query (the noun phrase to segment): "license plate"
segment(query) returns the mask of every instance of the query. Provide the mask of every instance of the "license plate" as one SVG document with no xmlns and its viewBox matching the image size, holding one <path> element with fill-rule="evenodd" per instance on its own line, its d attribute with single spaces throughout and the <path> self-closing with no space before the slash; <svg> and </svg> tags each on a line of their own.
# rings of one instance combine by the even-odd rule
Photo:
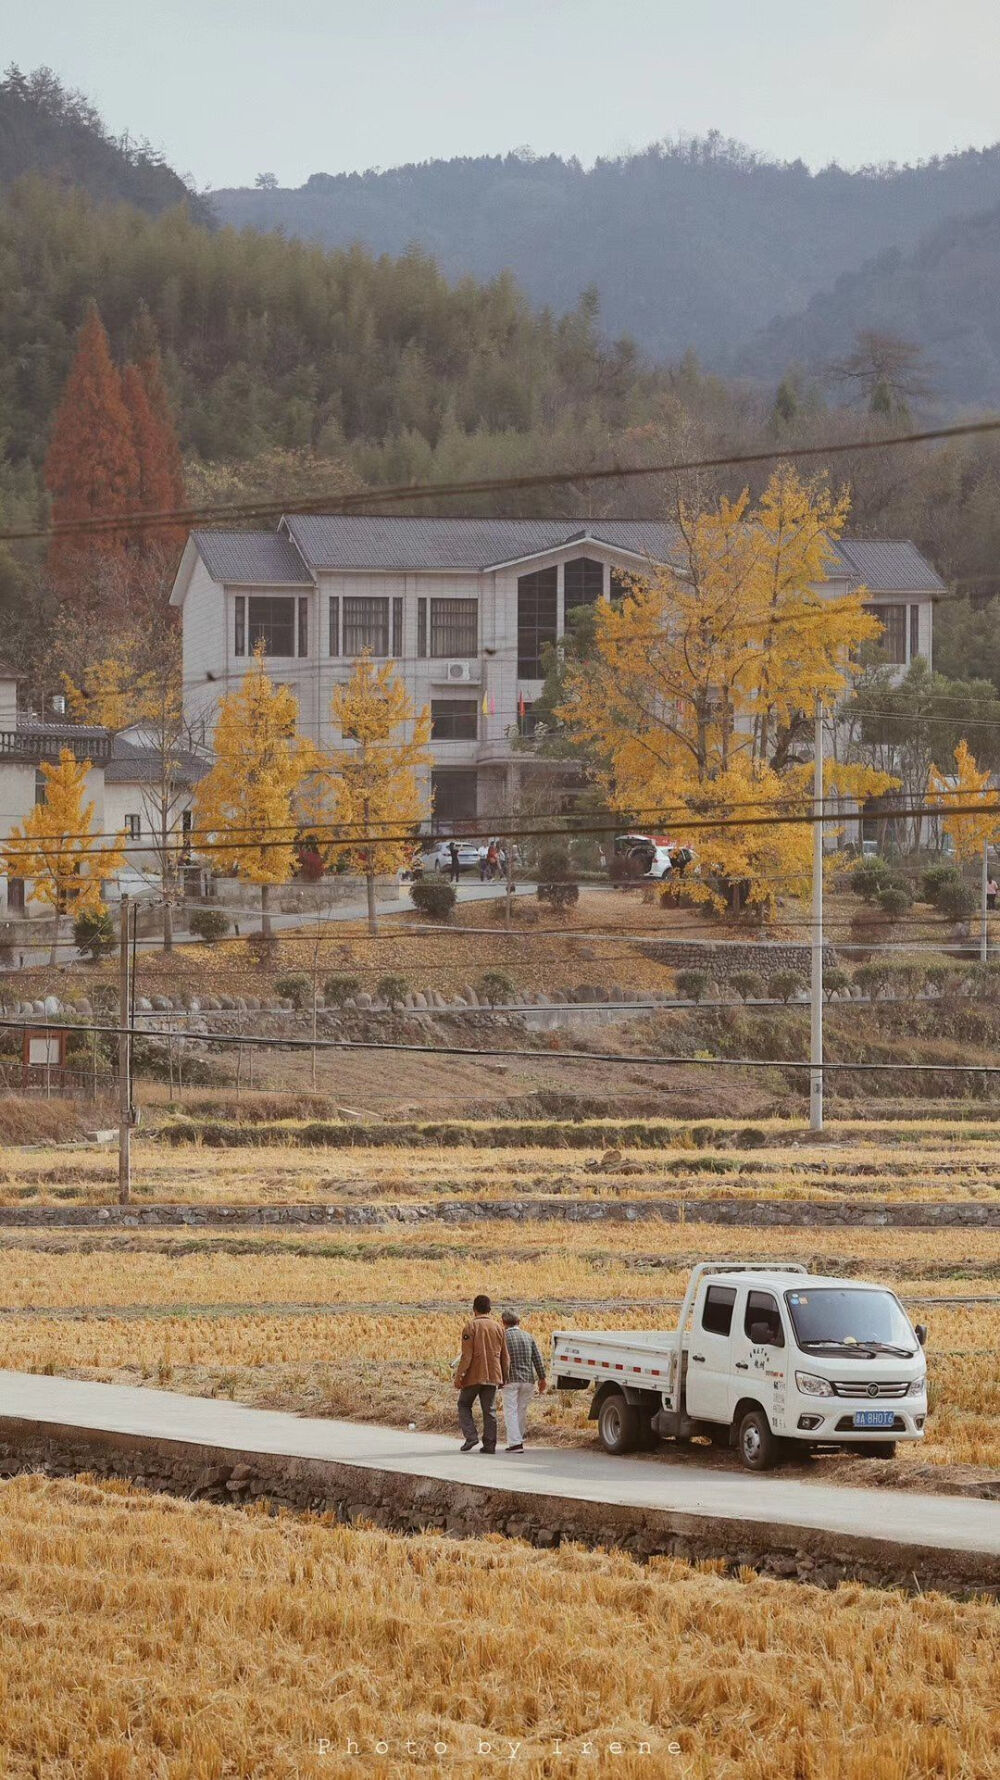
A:
<svg viewBox="0 0 1000 1780">
<path fill-rule="evenodd" d="M 856 1429 L 879 1429 L 892 1428 L 895 1420 L 895 1412 L 887 1409 L 869 1409 L 856 1411 L 853 1417 L 853 1424 Z"/>
</svg>

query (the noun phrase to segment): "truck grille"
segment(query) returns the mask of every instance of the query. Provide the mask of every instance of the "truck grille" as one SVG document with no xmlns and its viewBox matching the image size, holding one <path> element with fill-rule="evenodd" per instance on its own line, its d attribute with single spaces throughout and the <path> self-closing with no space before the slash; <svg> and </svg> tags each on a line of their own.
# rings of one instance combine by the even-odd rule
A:
<svg viewBox="0 0 1000 1780">
<path fill-rule="evenodd" d="M 834 1390 L 836 1394 L 843 1397 L 875 1400 L 879 1398 L 903 1398 L 908 1392 L 908 1381 L 897 1381 L 881 1382 L 874 1386 L 867 1382 L 853 1381 L 835 1381 Z"/>
</svg>

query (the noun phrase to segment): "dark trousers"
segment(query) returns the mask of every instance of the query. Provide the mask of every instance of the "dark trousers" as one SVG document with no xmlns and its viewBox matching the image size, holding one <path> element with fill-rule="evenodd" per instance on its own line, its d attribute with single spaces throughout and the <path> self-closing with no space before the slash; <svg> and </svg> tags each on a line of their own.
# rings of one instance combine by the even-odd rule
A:
<svg viewBox="0 0 1000 1780">
<path fill-rule="evenodd" d="M 497 1421 L 494 1407 L 497 1387 L 492 1384 L 464 1386 L 458 1393 L 458 1416 L 463 1436 L 470 1441 L 479 1438 L 472 1410 L 477 1397 L 481 1405 L 483 1427 L 482 1442 L 485 1451 L 495 1450 L 497 1439 Z"/>
</svg>

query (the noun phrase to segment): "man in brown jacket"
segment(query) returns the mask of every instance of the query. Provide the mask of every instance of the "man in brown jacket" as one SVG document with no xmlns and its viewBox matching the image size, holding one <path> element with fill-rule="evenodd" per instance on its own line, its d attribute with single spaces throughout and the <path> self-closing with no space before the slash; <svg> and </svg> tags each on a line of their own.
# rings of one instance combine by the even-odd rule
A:
<svg viewBox="0 0 1000 1780">
<path fill-rule="evenodd" d="M 458 1416 L 464 1439 L 460 1451 L 471 1452 L 480 1442 L 471 1408 L 478 1397 L 481 1406 L 483 1427 L 482 1453 L 496 1452 L 497 1422 L 494 1408 L 497 1389 L 509 1379 L 509 1360 L 504 1329 L 493 1316 L 491 1302 L 487 1295 L 479 1294 L 473 1301 L 473 1316 L 462 1330 L 461 1353 L 454 1379 L 458 1395 Z"/>
</svg>

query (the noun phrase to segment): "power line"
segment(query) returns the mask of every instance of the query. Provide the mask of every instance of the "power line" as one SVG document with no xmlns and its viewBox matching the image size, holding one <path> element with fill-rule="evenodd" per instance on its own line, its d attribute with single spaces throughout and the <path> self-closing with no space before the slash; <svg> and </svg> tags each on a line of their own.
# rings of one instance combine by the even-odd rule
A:
<svg viewBox="0 0 1000 1780">
<path fill-rule="evenodd" d="M 706 1067 L 809 1070 L 812 1066 L 808 1060 L 731 1058 L 648 1055 L 623 1052 L 573 1051 L 539 1048 L 470 1047 L 465 1045 L 425 1045 L 392 1041 L 281 1037 L 251 1033 L 197 1033 L 194 1041 L 228 1046 L 249 1045 L 281 1049 L 355 1051 L 474 1058 L 480 1057 L 559 1062 L 603 1062 L 632 1067 Z M 837 1071 L 1000 1075 L 1000 1065 L 962 1063 L 824 1062 L 824 1071 Z M 46 1032 L 97 1032 L 113 1036 L 127 1034 L 167 1040 L 185 1037 L 169 1029 L 73 1024 L 36 1016 L 32 1024 Z M 0 1020 L 0 1029 L 23 1030 L 27 1016 L 22 1021 Z"/>
<path fill-rule="evenodd" d="M 283 514 L 294 515 L 352 513 L 369 506 L 381 507 L 394 502 L 501 494 L 600 482 L 621 481 L 783 461 L 794 461 L 895 448 L 1000 432 L 1000 417 L 981 420 L 881 437 L 772 448 L 647 465 L 612 465 L 570 468 L 511 477 L 436 483 L 402 484 L 356 492 L 304 497 L 275 497 L 270 500 L 91 515 L 85 519 L 53 523 L 39 527 L 10 527 L 0 530 L 0 541 L 9 542 L 204 525 L 214 520 L 232 521 Z"/>
</svg>

